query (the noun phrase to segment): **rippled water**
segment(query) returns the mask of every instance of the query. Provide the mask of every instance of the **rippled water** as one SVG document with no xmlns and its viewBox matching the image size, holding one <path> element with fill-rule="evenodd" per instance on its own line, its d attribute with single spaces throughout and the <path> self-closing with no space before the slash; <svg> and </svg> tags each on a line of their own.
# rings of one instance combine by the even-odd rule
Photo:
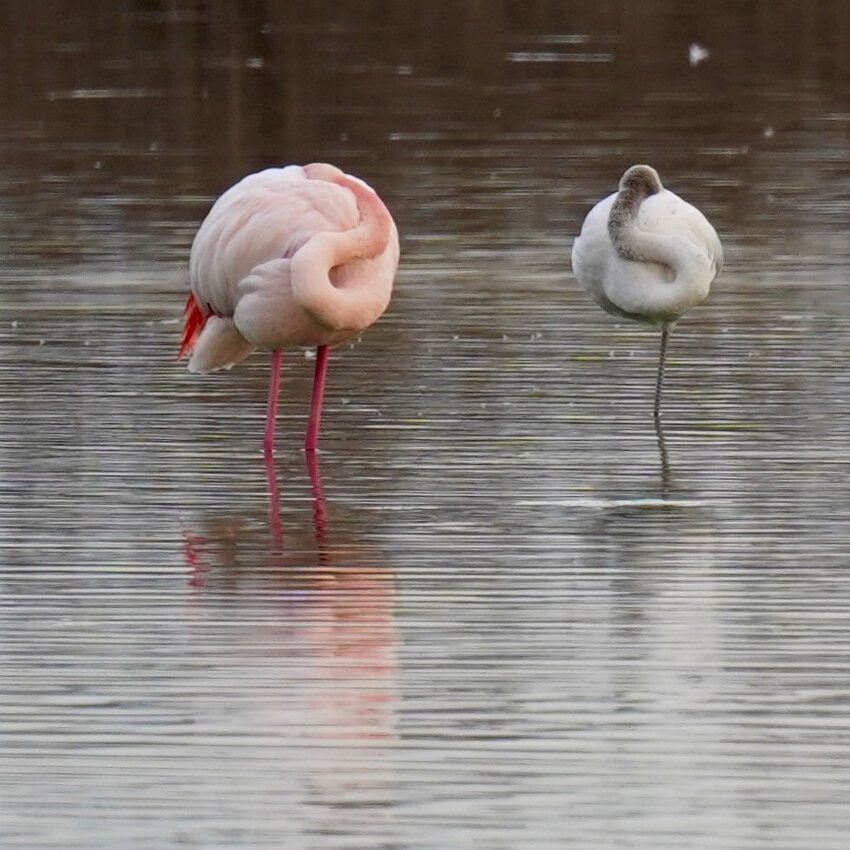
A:
<svg viewBox="0 0 850 850">
<path fill-rule="evenodd" d="M 0 835 L 3 848 L 781 848 L 845 848 L 850 820 L 850 372 L 850 215 L 850 20 L 845 3 L 672 3 L 400 3 L 334 4 L 57 3 L 30 27 L 23 3 L 8 3 L 21 23 L 0 33 L 0 694 Z M 313 363 L 299 351 L 286 353 L 274 501 L 260 451 L 268 364 L 260 355 L 233 372 L 199 379 L 174 363 L 189 241 L 212 198 L 240 175 L 263 164 L 327 159 L 368 178 L 384 196 L 401 229 L 403 258 L 392 309 L 366 336 L 332 355 L 320 466 L 308 468 L 301 450 Z M 568 248 L 586 210 L 636 160 L 655 163 L 668 185 L 700 204 L 722 235 L 728 262 L 708 302 L 679 323 L 671 341 L 662 447 L 651 424 L 657 335 L 608 318 L 585 300 L 569 273 Z M 710 50 L 705 62 L 688 64 L 691 43 Z"/>
</svg>

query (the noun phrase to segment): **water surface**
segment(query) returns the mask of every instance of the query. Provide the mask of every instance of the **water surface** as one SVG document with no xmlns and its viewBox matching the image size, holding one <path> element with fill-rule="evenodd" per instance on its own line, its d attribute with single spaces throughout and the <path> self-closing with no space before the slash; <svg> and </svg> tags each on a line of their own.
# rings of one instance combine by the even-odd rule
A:
<svg viewBox="0 0 850 850">
<path fill-rule="evenodd" d="M 250 5 L 132 2 L 52 5 L 51 14 L 0 32 L 0 503 L 0 831 L 4 848 L 683 848 L 844 848 L 850 820 L 850 617 L 848 464 L 850 460 L 850 242 L 850 19 L 843 3 L 720 2 L 684 12 L 670 3 L 403 3 Z M 301 351 L 286 352 L 273 506 L 260 450 L 268 364 L 259 354 L 233 372 L 198 379 L 174 363 L 191 237 L 213 198 L 240 175 L 259 166 L 327 159 L 369 179 L 396 215 L 404 252 L 392 308 L 364 337 L 333 353 L 319 465 L 309 469 L 301 452 L 313 362 Z M 657 334 L 602 315 L 575 286 L 568 249 L 586 211 L 636 161 L 652 161 L 670 187 L 698 203 L 722 234 L 728 263 L 709 300 L 675 328 L 668 362 L 662 456 L 651 418 Z M 710 50 L 706 62 L 688 64 L 691 43 Z"/>
</svg>

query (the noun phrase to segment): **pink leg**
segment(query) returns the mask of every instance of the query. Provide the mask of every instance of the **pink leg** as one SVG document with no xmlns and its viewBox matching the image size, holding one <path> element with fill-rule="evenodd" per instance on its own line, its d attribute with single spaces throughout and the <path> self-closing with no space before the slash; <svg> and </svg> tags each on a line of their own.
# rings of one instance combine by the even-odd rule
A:
<svg viewBox="0 0 850 850">
<path fill-rule="evenodd" d="M 278 402 L 282 353 L 279 349 L 272 353 L 272 363 L 270 376 L 267 419 L 263 446 L 266 457 L 273 455 L 274 445 L 276 417 Z"/>
<path fill-rule="evenodd" d="M 313 452 L 317 449 L 325 382 L 328 367 L 329 351 L 328 346 L 322 345 L 317 348 L 315 372 L 311 403 L 305 446 L 305 452 Z"/>
</svg>

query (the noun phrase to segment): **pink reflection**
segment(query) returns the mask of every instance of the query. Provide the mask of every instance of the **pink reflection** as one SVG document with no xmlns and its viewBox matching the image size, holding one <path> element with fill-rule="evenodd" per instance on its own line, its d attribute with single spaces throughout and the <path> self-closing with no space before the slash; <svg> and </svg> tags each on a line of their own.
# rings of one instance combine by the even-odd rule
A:
<svg viewBox="0 0 850 850">
<path fill-rule="evenodd" d="M 184 552 L 189 587 L 187 595 L 192 620 L 205 626 L 197 631 L 206 651 L 240 672 L 238 692 L 221 694 L 219 674 L 213 673 L 213 683 L 195 682 L 192 687 L 203 693 L 206 687 L 217 689 L 216 722 L 221 723 L 221 699 L 227 703 L 226 729 L 271 741 L 280 754 L 278 770 L 304 789 L 309 799 L 310 827 L 318 833 L 374 836 L 377 829 L 393 830 L 393 817 L 384 805 L 398 794 L 399 783 L 393 755 L 398 749 L 400 692 L 399 636 L 396 624 L 396 575 L 376 549 L 360 541 L 361 520 L 350 517 L 335 530 L 327 510 L 317 455 L 307 457 L 311 510 L 288 507 L 285 538 L 274 464 L 267 465 L 268 503 L 245 513 L 207 516 L 185 533 Z M 209 722 L 203 702 L 198 707 L 201 724 Z M 288 475 L 286 486 L 297 486 Z M 224 504 L 239 500 L 222 498 Z"/>
<path fill-rule="evenodd" d="M 280 510 L 280 494 L 276 471 L 275 458 L 273 453 L 265 453 L 264 457 L 267 480 L 269 507 L 269 524 L 274 542 L 280 552 L 283 548 L 283 529 Z"/>
<path fill-rule="evenodd" d="M 264 713 L 263 723 L 279 721 L 282 717 L 304 737 L 325 740 L 368 742 L 385 742 L 397 739 L 398 680 L 395 573 L 372 547 L 353 540 L 334 538 L 329 524 L 318 456 L 311 453 L 306 456 L 311 496 L 311 516 L 300 523 L 291 517 L 284 540 L 279 491 L 274 462 L 267 463 L 268 514 L 214 516 L 185 531 L 183 551 L 194 610 L 202 611 L 205 597 L 214 595 L 220 605 L 223 590 L 237 604 L 241 592 L 266 594 L 270 602 L 280 601 L 280 616 L 263 624 L 264 635 L 252 635 L 245 663 L 251 665 L 257 644 L 275 655 L 282 691 L 288 696 L 272 720 Z M 338 778 L 331 774 L 322 779 L 331 789 Z"/>
<path fill-rule="evenodd" d="M 325 503 L 318 457 L 315 452 L 308 452 L 305 456 L 311 485 L 314 531 L 319 553 L 319 558 L 322 563 L 328 559 L 324 549 L 327 526 L 327 519 Z"/>
</svg>

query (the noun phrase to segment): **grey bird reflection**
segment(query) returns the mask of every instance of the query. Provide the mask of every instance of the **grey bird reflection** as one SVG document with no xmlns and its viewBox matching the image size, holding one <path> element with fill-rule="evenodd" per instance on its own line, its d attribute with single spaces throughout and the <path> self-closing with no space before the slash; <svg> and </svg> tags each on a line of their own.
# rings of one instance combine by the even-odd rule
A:
<svg viewBox="0 0 850 850">
<path fill-rule="evenodd" d="M 673 485 L 667 447 L 662 422 L 660 417 L 655 417 L 655 428 L 659 453 L 660 469 L 660 481 L 662 494 L 666 494 L 673 489 Z"/>
</svg>

